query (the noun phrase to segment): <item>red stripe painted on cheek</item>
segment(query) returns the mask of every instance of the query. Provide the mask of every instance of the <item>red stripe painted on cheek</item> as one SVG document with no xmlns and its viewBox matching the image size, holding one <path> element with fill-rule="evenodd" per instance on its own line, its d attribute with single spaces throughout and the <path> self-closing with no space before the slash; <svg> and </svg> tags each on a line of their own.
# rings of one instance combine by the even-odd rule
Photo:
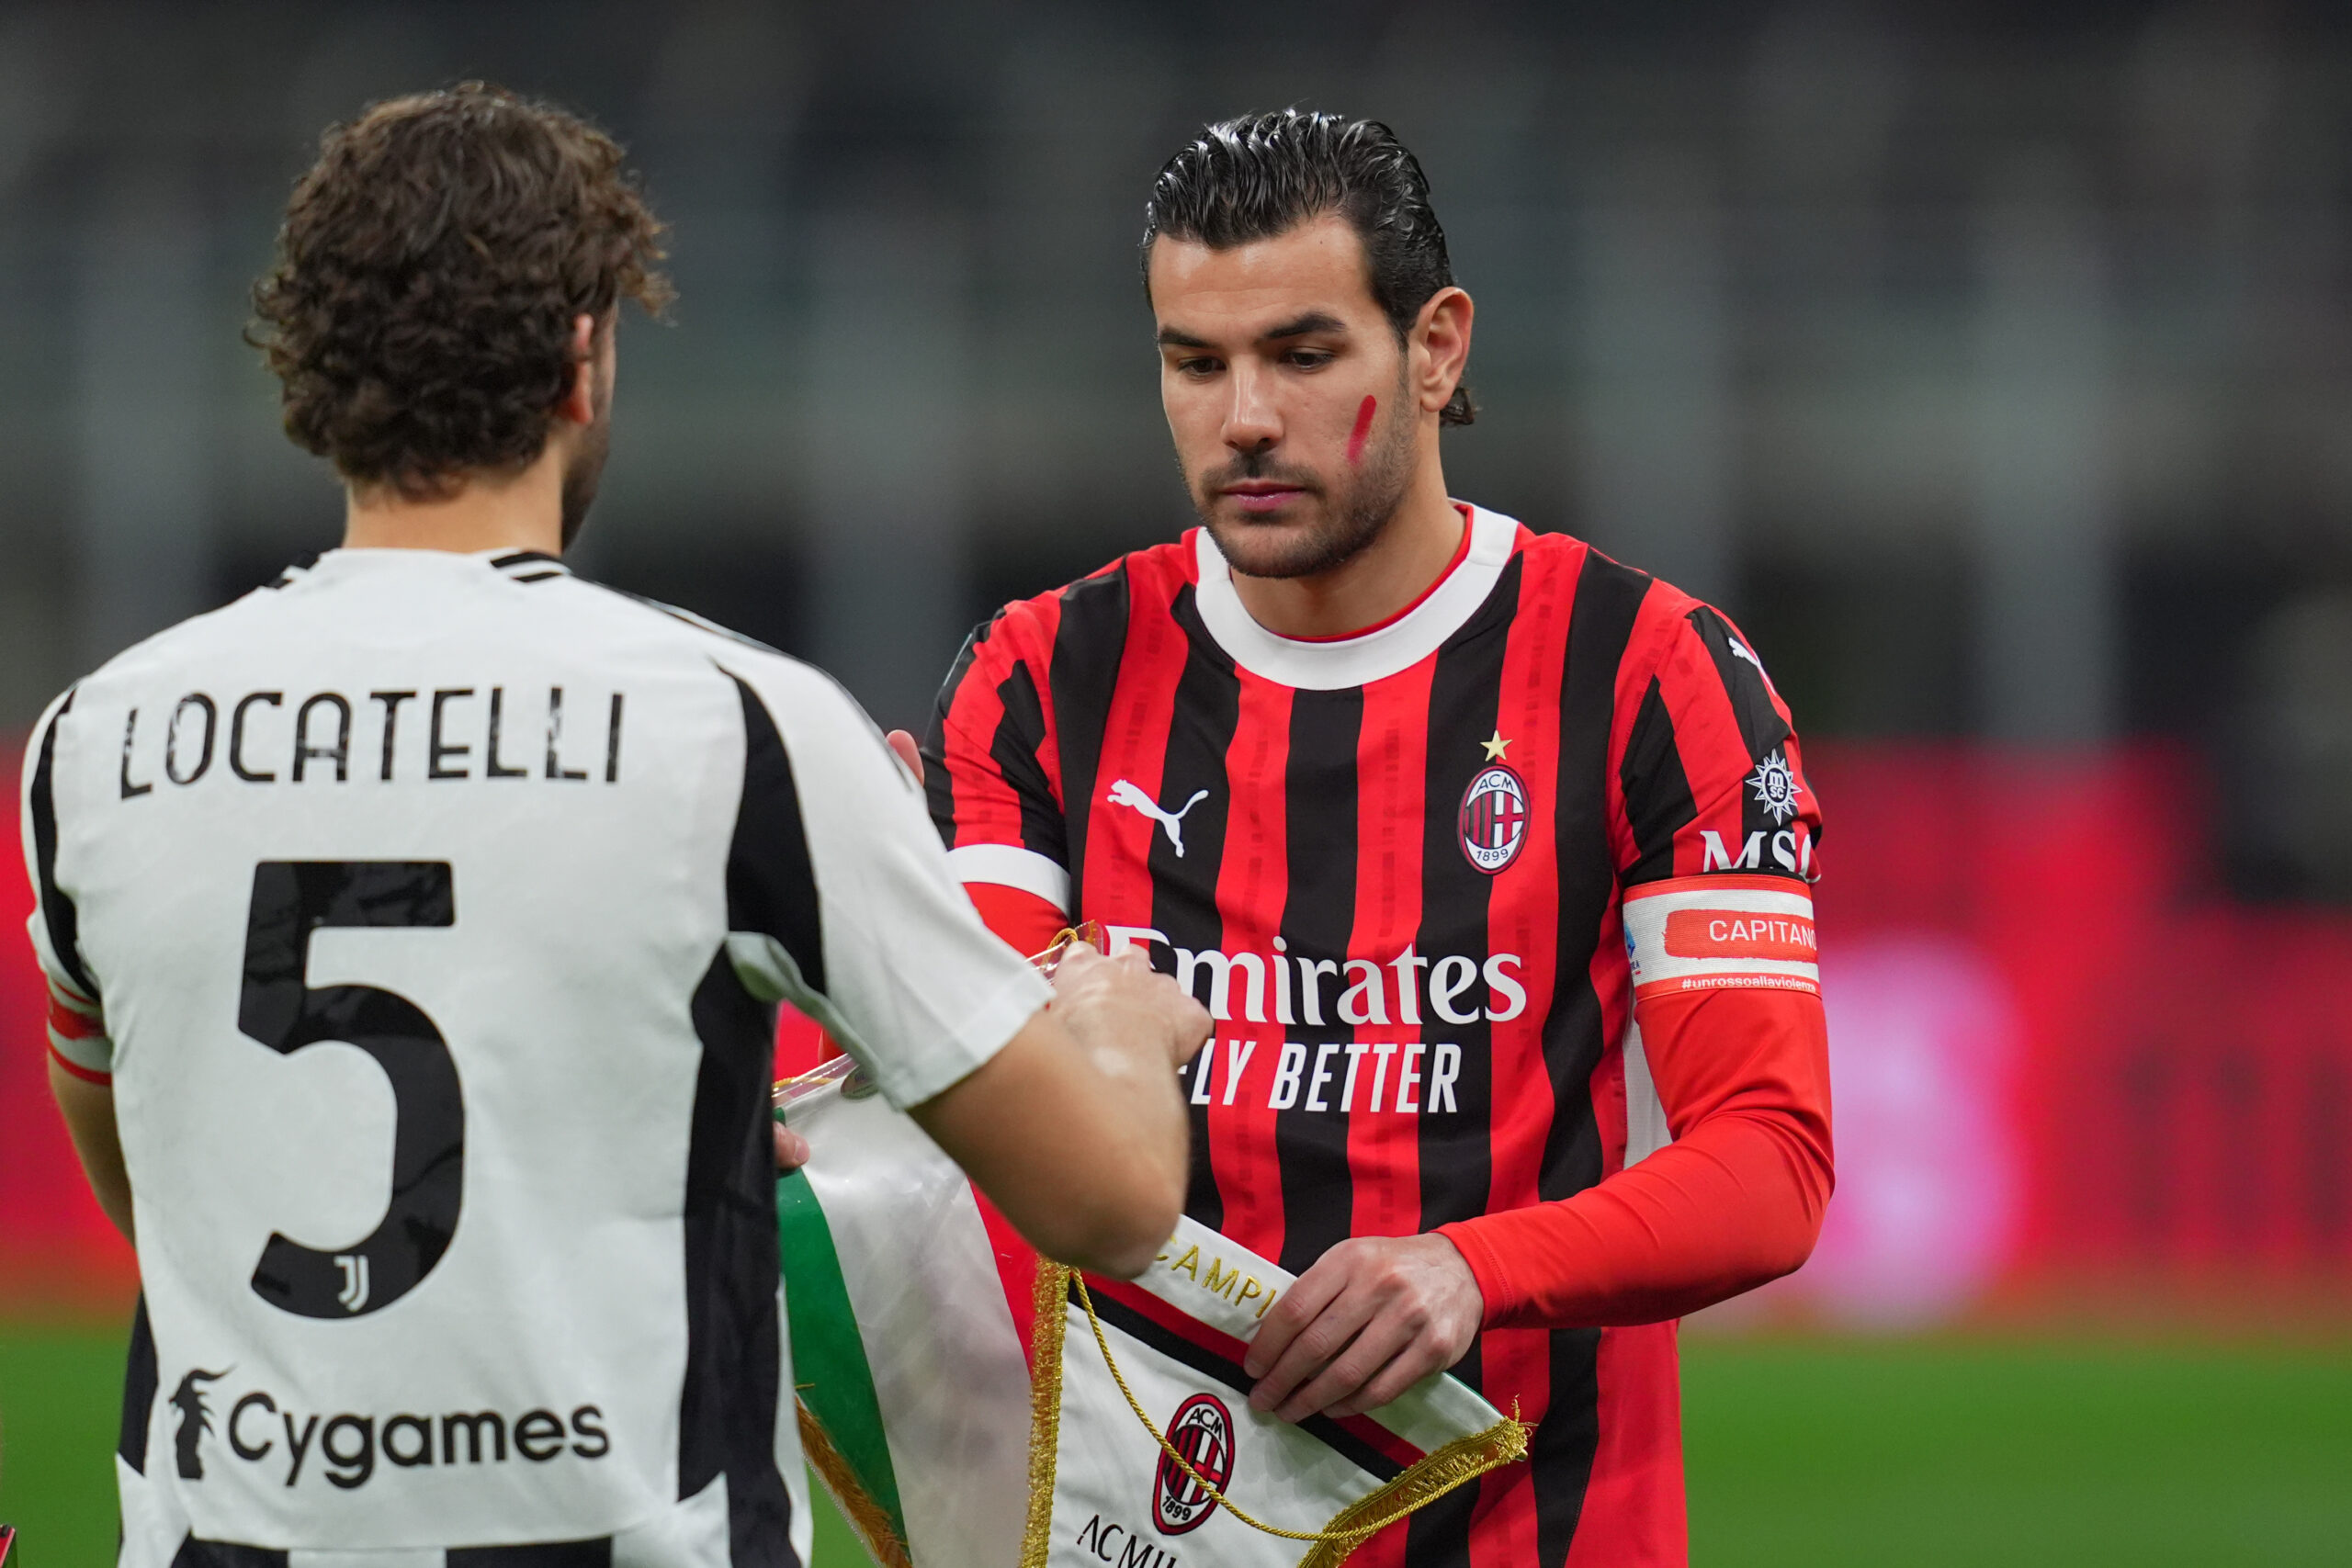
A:
<svg viewBox="0 0 2352 1568">
<path fill-rule="evenodd" d="M 1358 463 L 1371 428 L 1377 406 L 1375 397 L 1368 394 L 1362 401 L 1347 447 L 1347 460 L 1352 466 Z"/>
</svg>

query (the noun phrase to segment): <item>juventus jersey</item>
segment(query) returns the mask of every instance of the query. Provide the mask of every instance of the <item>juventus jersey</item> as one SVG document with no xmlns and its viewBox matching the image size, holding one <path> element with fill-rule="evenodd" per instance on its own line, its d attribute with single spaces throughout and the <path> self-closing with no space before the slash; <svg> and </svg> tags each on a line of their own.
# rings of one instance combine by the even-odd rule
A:
<svg viewBox="0 0 2352 1568">
<path fill-rule="evenodd" d="M 897 1105 L 926 1100 L 983 1064 L 1047 998 L 1044 982 L 981 925 L 948 869 L 912 782 L 853 702 L 821 673 L 704 624 L 580 581 L 546 556 L 347 550 L 127 651 L 64 695 L 40 723 L 27 764 L 26 846 L 39 900 L 31 935 L 52 987 L 51 1047 L 70 1072 L 110 1082 L 133 1191 L 143 1293 L 120 1457 L 127 1565 L 304 1563 L 313 1549 L 391 1549 L 398 1564 L 790 1564 L 808 1540 L 782 1329 L 766 1089 L 777 999 L 820 1017 Z"/>
<path fill-rule="evenodd" d="M 1392 622 L 1343 641 L 1286 640 L 1251 620 L 1206 532 L 1139 552 L 1068 588 L 1009 607 L 973 635 L 940 698 L 926 752 L 931 810 L 964 880 L 1020 886 L 1141 945 L 1211 1010 L 1216 1035 L 1185 1076 L 1195 1138 L 1188 1213 L 1295 1273 L 1346 1236 L 1407 1235 L 1577 1194 L 1668 1141 L 1633 1021 L 1633 947 L 1646 940 L 1660 965 L 1642 985 L 1812 985 L 1807 891 L 1820 826 L 1786 712 L 1744 639 L 1713 610 L 1573 540 L 1468 507 L 1463 555 L 1425 598 Z M 1490 1329 L 1454 1370 L 1496 1406 L 1538 1424 L 1531 1464 L 1499 1470 L 1364 1546 L 1365 1562 L 1564 1562 L 1571 1543 L 1679 1539 L 1681 1491 L 1672 1325 L 1607 1330 Z M 1770 943 L 1717 931 L 1747 951 L 1732 966 L 1676 944 L 1690 897 L 1780 920 Z"/>
</svg>

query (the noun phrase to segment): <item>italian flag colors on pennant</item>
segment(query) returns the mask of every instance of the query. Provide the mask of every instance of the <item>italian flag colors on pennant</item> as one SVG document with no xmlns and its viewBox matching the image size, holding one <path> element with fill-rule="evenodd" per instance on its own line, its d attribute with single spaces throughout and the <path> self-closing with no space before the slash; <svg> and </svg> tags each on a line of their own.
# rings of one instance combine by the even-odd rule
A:
<svg viewBox="0 0 2352 1568">
<path fill-rule="evenodd" d="M 1357 1417 L 1287 1423 L 1250 1410 L 1241 1357 L 1260 1321 L 1294 1277 L 1188 1218 L 1142 1278 L 1126 1282 L 1077 1273 L 1041 1258 L 970 1187 L 959 1169 L 843 1057 L 780 1088 L 781 1113 L 812 1147 L 808 1166 L 779 1181 L 779 1226 L 793 1367 L 804 1443 L 816 1472 L 884 1568 L 1177 1568 L 1177 1564 L 1333 1568 L 1371 1535 L 1440 1495 L 1526 1453 L 1528 1430 L 1449 1375 L 1433 1375 L 1392 1404 Z"/>
</svg>

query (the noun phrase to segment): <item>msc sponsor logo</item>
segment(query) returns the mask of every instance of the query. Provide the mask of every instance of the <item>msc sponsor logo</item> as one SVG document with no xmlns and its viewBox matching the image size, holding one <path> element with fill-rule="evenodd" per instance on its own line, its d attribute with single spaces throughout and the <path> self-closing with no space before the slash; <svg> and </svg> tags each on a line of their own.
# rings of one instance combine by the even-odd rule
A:
<svg viewBox="0 0 2352 1568">
<path fill-rule="evenodd" d="M 366 1486 L 382 1461 L 401 1470 L 498 1465 L 514 1461 L 541 1464 L 566 1459 L 594 1462 L 612 1449 L 600 1407 L 590 1403 L 574 1406 L 567 1418 L 549 1408 L 534 1408 L 513 1417 L 492 1409 L 428 1415 L 401 1412 L 384 1416 L 346 1412 L 329 1415 L 283 1408 L 270 1393 L 254 1389 L 234 1401 L 218 1436 L 236 1460 L 253 1465 L 284 1466 L 283 1484 L 297 1487 L 308 1473 L 346 1492 Z M 198 1381 L 226 1375 L 190 1371 L 172 1398 L 180 1414 L 178 1472 L 184 1479 L 204 1479 L 199 1441 L 214 1435 Z"/>
<path fill-rule="evenodd" d="M 1814 840 L 1804 823 L 1769 834 L 1761 829 L 1749 833 L 1735 855 L 1718 831 L 1702 829 L 1702 872 L 1763 870 L 1768 845 L 1771 863 L 1784 872 L 1809 881 L 1815 879 Z"/>
<path fill-rule="evenodd" d="M 1153 1523 L 1162 1535 L 1186 1534 L 1204 1524 L 1216 1506 L 1216 1498 L 1201 1483 L 1204 1480 L 1220 1492 L 1229 1483 L 1234 1467 L 1234 1420 L 1228 1408 L 1213 1394 L 1199 1392 L 1181 1404 L 1167 1430 L 1167 1445 L 1192 1468 L 1189 1473 L 1169 1452 L 1162 1451 L 1155 1474 L 1153 1493 Z"/>
<path fill-rule="evenodd" d="M 1799 809 L 1797 800 L 1805 792 L 1786 759 L 1784 750 L 1777 750 L 1758 762 L 1757 773 L 1747 781 L 1755 791 L 1755 799 L 1777 823 L 1783 823 Z"/>
</svg>

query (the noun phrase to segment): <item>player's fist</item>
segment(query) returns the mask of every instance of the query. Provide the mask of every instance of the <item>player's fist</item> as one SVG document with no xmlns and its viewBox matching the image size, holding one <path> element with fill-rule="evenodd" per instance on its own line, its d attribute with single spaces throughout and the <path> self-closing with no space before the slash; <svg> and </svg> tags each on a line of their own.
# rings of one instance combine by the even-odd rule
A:
<svg viewBox="0 0 2352 1568">
<path fill-rule="evenodd" d="M 1151 969 L 1140 952 L 1132 949 L 1116 958 L 1107 958 L 1087 942 L 1072 942 L 1056 968 L 1054 1010 L 1069 1032 L 1110 1068 L 1105 1053 L 1139 1055 L 1154 1066 L 1173 1067 L 1191 1060 L 1207 1039 L 1212 1022 L 1205 1010 L 1169 977 Z"/>
<path fill-rule="evenodd" d="M 1344 1240 L 1323 1255 L 1267 1313 L 1245 1356 L 1244 1370 L 1257 1381 L 1250 1396 L 1252 1408 L 1295 1422 L 1317 1413 L 1348 1416 L 1389 1403 L 1430 1373 L 1450 1367 L 1466 1352 L 1484 1318 L 1483 1294 L 1463 1255 L 1444 1236 L 1369 1237 Z"/>
</svg>

